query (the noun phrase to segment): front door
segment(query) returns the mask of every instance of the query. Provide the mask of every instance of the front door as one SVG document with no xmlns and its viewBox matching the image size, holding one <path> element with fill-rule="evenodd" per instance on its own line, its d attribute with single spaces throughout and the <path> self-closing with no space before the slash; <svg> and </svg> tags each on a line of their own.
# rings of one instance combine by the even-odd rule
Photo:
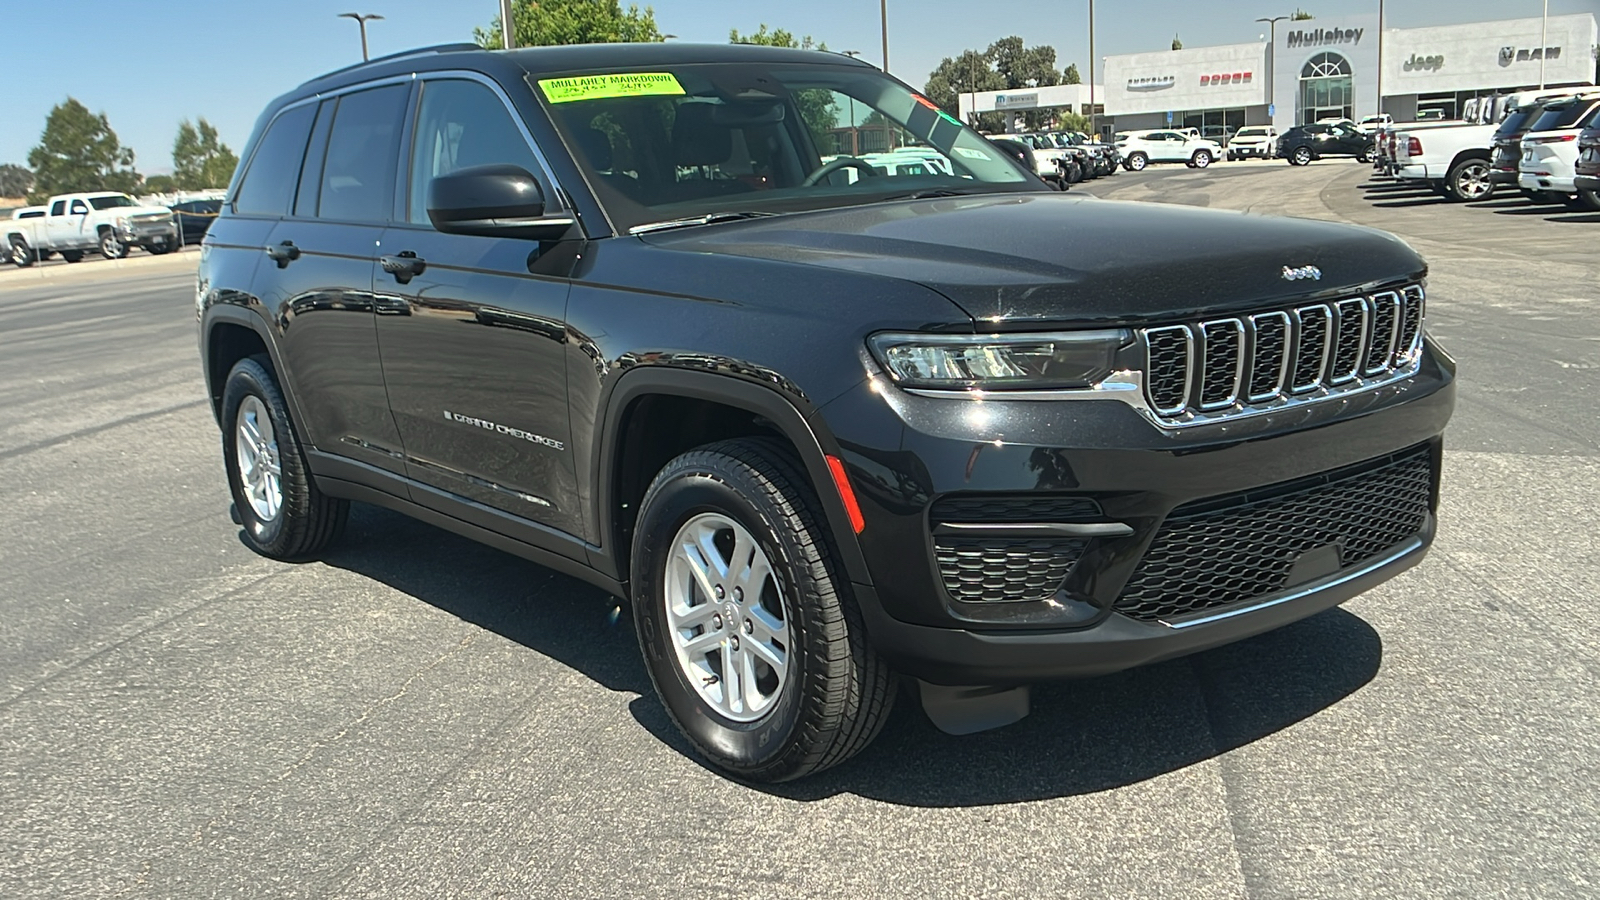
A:
<svg viewBox="0 0 1600 900">
<path fill-rule="evenodd" d="M 541 242 L 439 233 L 431 227 L 425 206 L 430 179 L 463 168 L 491 164 L 515 164 L 537 176 L 548 198 L 556 196 L 515 117 L 496 89 L 476 80 L 445 78 L 424 82 L 417 110 L 404 219 L 383 233 L 383 255 L 408 267 L 397 273 L 378 273 L 377 326 L 389 399 L 406 450 L 408 473 L 415 481 L 572 534 L 582 533 L 566 395 L 567 332 L 564 323 L 576 242 Z M 416 502 L 437 505 L 441 500 L 413 490 Z"/>
</svg>

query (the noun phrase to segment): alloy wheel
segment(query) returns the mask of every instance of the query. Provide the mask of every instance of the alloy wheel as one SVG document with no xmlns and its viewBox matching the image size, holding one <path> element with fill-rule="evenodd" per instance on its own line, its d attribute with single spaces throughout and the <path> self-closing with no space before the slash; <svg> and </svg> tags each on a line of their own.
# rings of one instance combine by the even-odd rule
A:
<svg viewBox="0 0 1600 900">
<path fill-rule="evenodd" d="M 739 722 L 752 722 L 764 716 L 779 699 L 789 674 L 792 641 L 781 590 L 767 555 L 745 527 L 722 513 L 703 513 L 688 520 L 679 530 L 670 547 L 665 580 L 665 609 L 670 641 L 686 683 L 721 716 Z"/>
<path fill-rule="evenodd" d="M 249 395 L 241 402 L 236 416 L 235 439 L 240 484 L 257 520 L 262 523 L 270 523 L 278 516 L 283 503 L 282 474 L 277 441 L 271 418 L 265 406 L 257 396 Z"/>
<path fill-rule="evenodd" d="M 1468 201 L 1481 199 L 1491 191 L 1493 186 L 1489 180 L 1489 166 L 1481 161 L 1472 161 L 1461 167 L 1457 172 L 1454 185 L 1455 193 L 1463 199 Z"/>
</svg>

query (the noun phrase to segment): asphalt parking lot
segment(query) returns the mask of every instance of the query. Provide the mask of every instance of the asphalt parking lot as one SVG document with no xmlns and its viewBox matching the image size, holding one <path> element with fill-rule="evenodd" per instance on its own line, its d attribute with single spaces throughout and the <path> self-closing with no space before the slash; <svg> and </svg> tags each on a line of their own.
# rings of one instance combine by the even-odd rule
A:
<svg viewBox="0 0 1600 900">
<path fill-rule="evenodd" d="M 1368 178 L 1366 166 L 1333 161 L 1296 169 L 1278 162 L 1154 168 L 1073 188 L 1100 196 L 1332 219 L 1394 230 L 1431 260 L 1429 327 L 1460 360 L 1459 412 L 1448 433 L 1440 540 L 1423 565 L 1343 607 L 1238 645 L 1128 673 L 1035 690 L 1033 715 L 1011 728 L 959 739 L 938 733 L 912 704 L 902 702 L 880 739 L 856 760 L 800 784 L 754 789 L 699 766 L 653 698 L 631 634 L 604 594 L 550 571 L 373 507 L 357 506 L 346 539 L 321 563 L 282 565 L 246 551 L 230 518 L 217 438 L 195 358 L 192 253 L 134 267 L 76 265 L 70 278 L 0 273 L 0 731 L 0 894 L 9 897 L 928 897 L 1383 898 L 1600 896 L 1600 651 L 1600 428 L 1591 403 L 1600 385 L 1600 217 L 1503 199 L 1463 206 Z"/>
</svg>

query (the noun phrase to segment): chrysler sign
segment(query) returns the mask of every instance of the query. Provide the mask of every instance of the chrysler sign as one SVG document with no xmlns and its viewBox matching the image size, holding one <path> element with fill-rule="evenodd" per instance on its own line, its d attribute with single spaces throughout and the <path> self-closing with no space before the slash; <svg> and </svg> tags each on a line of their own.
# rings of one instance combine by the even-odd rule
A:
<svg viewBox="0 0 1600 900">
<path fill-rule="evenodd" d="M 1127 80 L 1127 91 L 1152 91 L 1170 88 L 1176 85 L 1176 77 L 1172 75 L 1162 76 L 1131 78 Z"/>
</svg>

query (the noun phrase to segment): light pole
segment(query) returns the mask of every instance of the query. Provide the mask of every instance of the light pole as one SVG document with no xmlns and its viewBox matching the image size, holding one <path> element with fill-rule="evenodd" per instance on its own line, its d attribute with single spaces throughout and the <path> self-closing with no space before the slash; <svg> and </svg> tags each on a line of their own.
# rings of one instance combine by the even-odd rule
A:
<svg viewBox="0 0 1600 900">
<path fill-rule="evenodd" d="M 886 74 L 889 70 L 889 47 L 887 33 L 887 10 L 886 6 L 887 0 L 880 0 L 880 13 L 882 44 L 882 69 Z"/>
<path fill-rule="evenodd" d="M 850 156 L 860 156 L 860 146 L 859 130 L 856 120 L 853 103 L 853 95 L 847 95 L 849 108 L 849 117 L 851 141 L 851 147 Z M 860 56 L 861 50 L 845 50 L 840 53 L 854 59 Z"/>
<path fill-rule="evenodd" d="M 1259 22 L 1265 22 L 1269 24 L 1269 29 L 1268 92 L 1269 108 L 1276 104 L 1275 90 L 1275 57 L 1276 53 L 1275 32 L 1276 21 L 1291 19 L 1289 15 L 1279 16 L 1259 18 L 1254 21 Z"/>
<path fill-rule="evenodd" d="M 503 49 L 509 50 L 515 47 L 513 5 L 512 0 L 501 0 L 500 4 L 501 10 L 502 32 Z"/>
<path fill-rule="evenodd" d="M 1380 123 L 1383 110 L 1383 83 L 1384 65 L 1383 61 L 1384 43 L 1385 9 L 1384 0 L 1379 0 L 1379 22 L 1377 52 L 1378 61 L 1377 70 L 1377 107 L 1375 111 L 1380 117 Z"/>
<path fill-rule="evenodd" d="M 336 17 L 351 18 L 357 22 L 360 29 L 363 57 L 363 61 L 370 60 L 366 28 L 366 22 L 374 20 L 382 20 L 384 16 L 377 14 L 342 13 Z"/>
<path fill-rule="evenodd" d="M 1090 132 L 1091 138 L 1098 137 L 1097 120 L 1095 98 L 1095 76 L 1096 71 L 1094 13 L 1094 0 L 1088 0 L 1089 75 L 1089 119 L 1091 127 Z"/>
<path fill-rule="evenodd" d="M 1544 0 L 1541 22 L 1540 63 L 1540 90 L 1544 90 L 1546 86 L 1545 56 L 1548 39 L 1548 0 Z"/>
</svg>

